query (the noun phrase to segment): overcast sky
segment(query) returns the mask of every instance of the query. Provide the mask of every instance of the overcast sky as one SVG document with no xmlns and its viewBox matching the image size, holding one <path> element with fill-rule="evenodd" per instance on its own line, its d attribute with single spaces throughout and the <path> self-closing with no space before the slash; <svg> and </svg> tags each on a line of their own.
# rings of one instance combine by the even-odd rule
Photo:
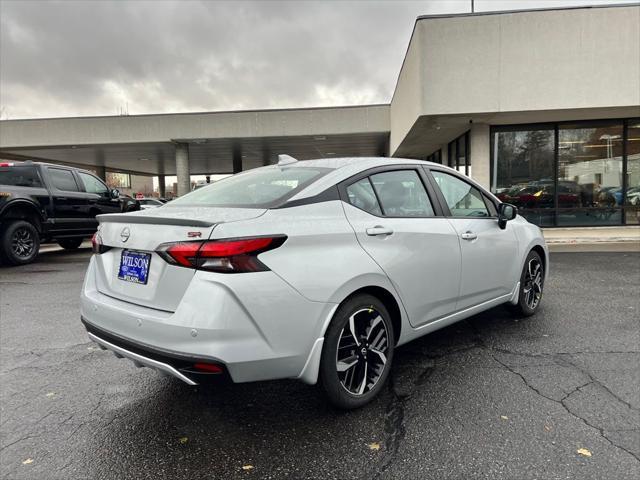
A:
<svg viewBox="0 0 640 480">
<path fill-rule="evenodd" d="M 128 107 L 129 114 L 389 103 L 416 17 L 424 14 L 470 12 L 471 0 L 277 2 L 261 1 L 232 2 L 214 1 L 28 1 L 0 0 L 0 115 L 2 119 L 91 115 L 113 115 Z M 475 0 L 475 11 L 552 7 L 626 2 L 619 0 Z"/>
</svg>

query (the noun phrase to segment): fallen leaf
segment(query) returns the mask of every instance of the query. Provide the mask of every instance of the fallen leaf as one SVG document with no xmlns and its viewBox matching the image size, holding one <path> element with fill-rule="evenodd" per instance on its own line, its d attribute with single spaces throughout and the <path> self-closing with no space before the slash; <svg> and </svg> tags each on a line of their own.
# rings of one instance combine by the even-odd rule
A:
<svg viewBox="0 0 640 480">
<path fill-rule="evenodd" d="M 179 443 L 184 445 L 185 444 L 188 442 L 188 437 L 180 437 L 179 439 Z"/>
<path fill-rule="evenodd" d="M 255 467 L 252 465 L 243 465 L 242 468 L 243 470 L 248 471 L 252 470 Z"/>
<path fill-rule="evenodd" d="M 22 462 L 23 465 L 27 465 L 33 463 L 34 460 L 32 458 L 28 458 Z"/>
<path fill-rule="evenodd" d="M 503 420 L 508 420 L 508 417 L 504 415 L 502 415 L 499 417 Z"/>
<path fill-rule="evenodd" d="M 55 394 L 55 392 L 48 392 L 46 395 L 46 397 L 53 397 Z"/>
<path fill-rule="evenodd" d="M 587 457 L 591 457 L 592 455 L 592 454 L 588 449 L 584 448 L 581 448 L 577 450 L 578 455 L 579 454 Z"/>
<path fill-rule="evenodd" d="M 369 449 L 372 450 L 376 451 L 380 450 L 381 446 L 380 443 L 376 442 L 372 442 L 374 443 L 368 444 Z"/>
</svg>

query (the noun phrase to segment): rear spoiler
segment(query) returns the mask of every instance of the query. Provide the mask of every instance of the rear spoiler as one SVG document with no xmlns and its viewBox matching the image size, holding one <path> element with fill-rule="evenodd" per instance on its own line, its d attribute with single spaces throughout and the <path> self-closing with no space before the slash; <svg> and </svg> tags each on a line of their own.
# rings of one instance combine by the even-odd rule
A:
<svg viewBox="0 0 640 480">
<path fill-rule="evenodd" d="M 164 225 L 181 226 L 204 227 L 211 227 L 215 225 L 215 222 L 209 222 L 198 220 L 193 220 L 181 218 L 159 217 L 125 214 L 102 214 L 95 217 L 101 223 L 117 223 L 140 224 L 149 224 Z"/>
</svg>

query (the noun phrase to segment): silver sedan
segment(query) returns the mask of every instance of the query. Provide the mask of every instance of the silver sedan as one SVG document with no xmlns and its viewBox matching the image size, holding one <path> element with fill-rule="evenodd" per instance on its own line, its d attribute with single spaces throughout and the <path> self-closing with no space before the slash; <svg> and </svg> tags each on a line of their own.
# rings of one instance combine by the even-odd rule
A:
<svg viewBox="0 0 640 480">
<path fill-rule="evenodd" d="M 329 400 L 341 409 L 363 406 L 380 392 L 389 376 L 395 349 L 402 344 L 500 304 L 510 304 L 517 315 L 533 315 L 539 308 L 550 263 L 541 230 L 517 215 L 517 211 L 468 178 L 447 167 L 423 161 L 388 158 L 348 158 L 301 161 L 282 155 L 278 164 L 236 174 L 156 208 L 125 214 L 102 215 L 93 243 L 94 252 L 81 293 L 81 318 L 92 340 L 141 366 L 151 367 L 194 385 L 222 375 L 237 383 L 293 377 L 309 384 L 320 382 Z"/>
</svg>

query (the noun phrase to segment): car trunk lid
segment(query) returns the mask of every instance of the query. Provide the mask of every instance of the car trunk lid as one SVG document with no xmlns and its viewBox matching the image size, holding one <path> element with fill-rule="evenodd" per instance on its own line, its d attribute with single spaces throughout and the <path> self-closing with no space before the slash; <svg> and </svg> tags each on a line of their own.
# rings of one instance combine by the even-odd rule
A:
<svg viewBox="0 0 640 480">
<path fill-rule="evenodd" d="M 166 311 L 175 311 L 191 281 L 196 270 L 169 264 L 155 252 L 159 245 L 171 242 L 206 240 L 210 238 L 213 231 L 218 224 L 255 218 L 263 214 L 266 210 L 260 209 L 201 207 L 180 208 L 167 206 L 125 214 L 101 215 L 97 217 L 100 223 L 99 232 L 102 244 L 110 249 L 95 257 L 97 289 L 103 294 L 135 304 Z M 119 278 L 121 262 L 125 251 L 127 256 L 131 254 L 149 259 L 146 279 L 146 283 L 136 283 Z"/>
</svg>

